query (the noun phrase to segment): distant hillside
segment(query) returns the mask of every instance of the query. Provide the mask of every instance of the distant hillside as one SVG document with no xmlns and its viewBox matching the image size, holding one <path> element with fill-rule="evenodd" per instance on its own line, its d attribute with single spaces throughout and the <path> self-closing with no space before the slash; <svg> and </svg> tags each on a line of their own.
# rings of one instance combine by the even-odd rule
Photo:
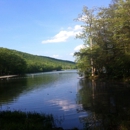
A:
<svg viewBox="0 0 130 130">
<path fill-rule="evenodd" d="M 74 62 L 62 60 L 57 59 L 44 56 L 39 56 L 26 53 L 14 50 L 12 50 L 5 48 L 0 48 L 0 75 L 7 74 L 16 74 L 27 73 L 42 72 L 55 70 L 68 69 L 75 69 L 75 67 L 76 67 Z"/>
</svg>

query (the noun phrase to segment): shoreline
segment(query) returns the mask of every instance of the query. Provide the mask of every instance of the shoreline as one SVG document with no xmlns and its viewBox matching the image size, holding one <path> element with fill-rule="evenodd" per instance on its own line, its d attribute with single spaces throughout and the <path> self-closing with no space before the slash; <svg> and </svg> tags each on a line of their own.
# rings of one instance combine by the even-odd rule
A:
<svg viewBox="0 0 130 130">
<path fill-rule="evenodd" d="M 8 78 L 6 79 L 11 78 L 16 76 L 18 75 L 6 75 L 4 76 L 0 76 L 0 79 L 3 79 Z"/>
</svg>

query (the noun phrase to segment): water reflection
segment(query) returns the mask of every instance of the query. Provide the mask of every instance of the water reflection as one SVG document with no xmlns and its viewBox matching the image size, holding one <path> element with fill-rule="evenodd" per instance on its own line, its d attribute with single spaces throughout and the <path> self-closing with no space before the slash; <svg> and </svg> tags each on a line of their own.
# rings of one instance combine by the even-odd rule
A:
<svg viewBox="0 0 130 130">
<path fill-rule="evenodd" d="M 93 81 L 95 80 L 90 81 L 86 80 L 88 81 L 82 81 L 80 82 L 81 86 L 83 86 L 79 91 L 81 97 L 80 98 L 79 102 L 82 102 L 83 108 L 84 110 L 89 111 L 92 113 L 87 116 L 79 119 L 84 123 L 84 127 L 90 129 L 88 128 L 95 129 L 114 129 L 112 130 L 121 129 L 130 129 L 130 102 L 129 104 L 130 98 L 130 86 L 124 84 L 112 82 L 105 82 Z"/>
<path fill-rule="evenodd" d="M 5 80 L 0 82 L 0 104 L 6 103 L 12 101 L 16 100 L 20 93 L 26 89 L 27 80 L 25 79 L 21 81 L 23 82 L 19 82 L 19 78 L 18 80 L 11 80 L 7 81 Z"/>
<path fill-rule="evenodd" d="M 66 111 L 70 111 L 72 109 L 76 109 L 77 107 L 77 105 L 72 103 L 72 102 L 68 100 L 67 100 L 56 99 L 52 100 L 47 101 L 53 105 L 56 105 L 62 108 L 61 109 L 61 110 Z"/>
<path fill-rule="evenodd" d="M 54 119 L 60 119 L 61 121 L 59 126 L 65 129 L 69 129 L 74 127 L 88 129 L 100 129 L 107 130 L 115 129 L 113 130 L 120 129 L 130 129 L 129 121 L 130 113 L 130 86 L 125 84 L 118 83 L 107 81 L 102 81 L 86 80 L 78 79 L 78 76 L 76 72 L 56 72 L 41 74 L 36 74 L 28 75 L 25 77 L 18 77 L 15 79 L 11 79 L 3 81 L 0 81 L 0 104 L 2 107 L 2 109 L 6 109 L 7 107 L 13 108 L 24 111 L 32 111 L 54 114 L 52 115 L 57 118 Z"/>
<path fill-rule="evenodd" d="M 29 92 L 42 87 L 42 89 L 50 86 L 51 88 L 51 85 L 47 85 L 51 83 L 51 82 L 55 82 L 57 80 L 57 76 L 55 75 L 56 76 L 46 75 L 41 75 L 43 76 L 39 75 L 28 75 L 30 76 L 18 77 L 12 78 L 8 80 L 4 80 L 0 81 L 0 104 L 7 103 L 14 101 L 21 95 L 23 95 Z"/>
</svg>

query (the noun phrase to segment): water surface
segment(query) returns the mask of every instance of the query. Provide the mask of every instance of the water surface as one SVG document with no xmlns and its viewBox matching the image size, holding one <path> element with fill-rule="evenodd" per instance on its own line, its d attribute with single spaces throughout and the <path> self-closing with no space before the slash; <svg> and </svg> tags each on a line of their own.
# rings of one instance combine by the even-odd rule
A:
<svg viewBox="0 0 130 130">
<path fill-rule="evenodd" d="M 130 89 L 129 85 L 118 83 L 105 81 L 105 82 L 78 79 L 78 75 L 76 70 L 69 71 L 64 71 L 54 72 L 40 73 L 27 75 L 23 77 L 18 77 L 12 78 L 8 80 L 0 80 L 0 110 L 19 110 L 27 112 L 28 111 L 41 113 L 52 114 L 55 119 L 56 125 L 64 128 L 65 129 L 70 129 L 76 127 L 81 129 L 86 128 L 92 128 L 94 127 L 103 129 L 110 128 L 124 127 L 128 128 L 130 111 L 130 105 L 129 101 L 130 97 Z"/>
</svg>

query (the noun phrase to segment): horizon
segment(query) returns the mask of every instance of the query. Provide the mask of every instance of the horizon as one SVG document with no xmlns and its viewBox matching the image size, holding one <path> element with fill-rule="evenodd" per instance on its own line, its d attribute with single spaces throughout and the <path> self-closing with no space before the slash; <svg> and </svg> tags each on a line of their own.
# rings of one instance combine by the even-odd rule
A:
<svg viewBox="0 0 130 130">
<path fill-rule="evenodd" d="M 34 54 L 29 53 L 16 50 L 2 47 L 0 47 L 0 48 L 7 49 L 12 51 L 16 51 L 19 52 L 24 53 L 35 56 L 44 57 L 56 60 L 62 61 L 71 62 L 75 63 L 75 61 L 66 60 L 62 59 L 58 59 L 53 57 L 46 56 Z"/>
<path fill-rule="evenodd" d="M 75 36 L 82 31 L 81 27 L 82 23 L 74 21 L 82 11 L 83 7 L 86 6 L 89 8 L 98 7 L 107 7 L 111 2 L 111 0 L 102 1 L 96 0 L 87 1 L 85 0 L 81 0 L 80 2 L 77 0 L 73 1 L 65 0 L 67 1 L 60 0 L 62 1 L 47 0 L 49 1 L 37 0 L 39 1 L 33 0 L 34 1 L 26 0 L 16 0 L 18 1 L 12 0 L 11 1 L 5 0 L 0 0 L 0 13 L 1 17 L 0 26 L 0 45 L 1 47 L 35 55 L 48 57 L 57 59 L 62 60 L 70 61 L 74 62 L 76 60 L 73 56 L 74 52 L 78 51 L 82 46 L 84 42 L 80 39 L 76 39 Z"/>
</svg>

